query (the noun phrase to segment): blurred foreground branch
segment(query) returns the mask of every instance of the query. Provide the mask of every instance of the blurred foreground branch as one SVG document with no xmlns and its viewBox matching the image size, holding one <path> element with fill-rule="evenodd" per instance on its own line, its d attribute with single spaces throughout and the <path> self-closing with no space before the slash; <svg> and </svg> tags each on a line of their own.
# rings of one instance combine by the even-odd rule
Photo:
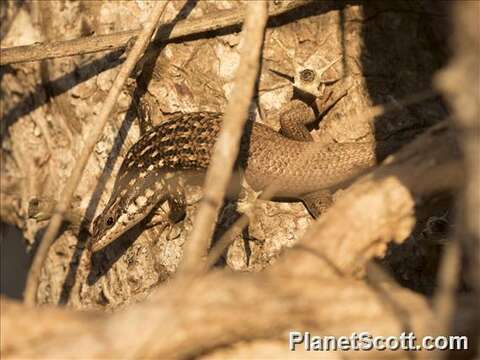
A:
<svg viewBox="0 0 480 360">
<path fill-rule="evenodd" d="M 480 313 L 478 309 L 478 303 L 480 299 L 480 99 L 480 68 L 479 64 L 480 44 L 478 18 L 480 11 L 480 2 L 457 2 L 453 5 L 454 23 L 454 31 L 451 44 L 455 54 L 449 66 L 437 76 L 437 87 L 441 89 L 454 111 L 453 119 L 458 131 L 459 142 L 463 152 L 462 169 L 465 175 L 462 179 L 457 206 L 457 219 L 455 237 L 453 243 L 445 254 L 439 280 L 440 285 L 435 298 L 435 309 L 439 324 L 438 333 L 455 333 L 455 316 L 464 310 L 457 295 L 461 283 L 466 283 L 468 291 L 467 295 L 474 299 L 469 307 L 473 310 L 474 318 L 472 325 L 466 330 L 474 341 L 469 345 L 473 352 L 479 353 L 478 323 L 480 322 Z"/>
<path fill-rule="evenodd" d="M 262 274 L 246 274 L 225 272 L 212 272 L 192 282 L 190 278 L 179 278 L 164 285 L 145 303 L 136 305 L 123 312 L 112 315 L 91 316 L 84 313 L 46 308 L 28 309 L 7 300 L 3 300 L 2 338 L 1 349 L 2 357 L 88 357 L 92 358 L 141 356 L 158 357 L 191 357 L 237 341 L 264 338 L 276 339 L 290 329 L 324 332 L 335 336 L 348 335 L 359 329 L 368 329 L 371 335 L 399 334 L 403 331 L 413 331 L 418 337 L 431 331 L 432 315 L 426 301 L 423 297 L 389 283 L 373 288 L 365 283 L 349 279 L 351 273 L 356 272 L 393 238 L 402 240 L 413 223 L 411 219 L 414 200 L 433 191 L 454 187 L 461 176 L 456 158 L 459 154 L 452 139 L 452 131 L 444 124 L 440 124 L 398 153 L 395 158 L 359 180 L 322 216 L 299 246 L 288 252 L 284 258 Z M 399 355 L 393 352 L 381 354 L 386 357 Z M 284 339 L 283 355 L 289 350 Z M 370 228 L 364 224 L 381 224 Z M 36 325 L 22 327 L 25 322 Z M 350 354 L 358 359 L 358 351 Z M 351 247 L 353 251 L 338 251 Z M 361 255 L 358 248 L 365 249 Z M 158 333 L 160 323 L 162 334 Z"/>
</svg>

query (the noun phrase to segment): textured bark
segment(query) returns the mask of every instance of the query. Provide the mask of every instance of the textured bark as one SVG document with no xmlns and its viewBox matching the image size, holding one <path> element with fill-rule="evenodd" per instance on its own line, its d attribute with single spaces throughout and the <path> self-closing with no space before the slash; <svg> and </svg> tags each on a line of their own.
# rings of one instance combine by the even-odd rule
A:
<svg viewBox="0 0 480 360">
<path fill-rule="evenodd" d="M 86 248 L 89 234 L 84 230 L 108 200 L 116 173 L 128 148 L 139 138 L 139 115 L 158 123 L 177 112 L 224 111 L 239 61 L 239 27 L 228 28 L 162 45 L 146 57 L 142 72 L 129 82 L 86 169 L 72 205 L 73 218 L 82 218 L 80 228 L 67 226 L 50 249 L 37 296 L 42 304 L 66 304 L 73 309 L 100 310 L 92 314 L 51 308 L 29 309 L 3 299 L 1 353 L 13 357 L 162 357 L 240 357 L 269 350 L 278 358 L 286 356 L 286 331 L 293 328 L 319 334 L 348 335 L 355 330 L 390 335 L 409 329 L 419 335 L 432 333 L 433 315 L 426 298 L 370 274 L 370 261 L 377 256 L 401 284 L 429 295 L 435 289 L 438 259 L 453 222 L 452 188 L 463 173 L 457 166 L 451 129 L 422 138 L 425 142 L 407 152 L 347 190 L 335 193 L 335 205 L 308 231 L 313 221 L 300 202 L 257 201 L 252 212 L 252 190 L 242 189 L 239 202 L 227 201 L 216 228 L 218 238 L 242 211 L 251 214 L 250 224 L 229 248 L 224 265 L 231 269 L 264 273 L 241 274 L 216 271 L 192 282 L 189 278 L 163 283 L 176 271 L 201 191 L 200 185 L 187 189 L 188 217 L 170 236 L 157 228 L 135 232 L 94 259 Z M 407 142 L 447 117 L 448 111 L 439 97 L 406 107 L 401 100 L 431 88 L 433 75 L 446 64 L 450 52 L 445 47 L 449 15 L 444 3 L 426 1 L 345 3 L 321 1 L 271 19 L 266 33 L 255 114 L 261 120 L 277 129 L 280 108 L 294 96 L 291 83 L 278 73 L 295 77 L 302 68 L 320 68 L 342 55 L 342 59 L 325 72 L 324 79 L 341 79 L 324 87 L 315 102 L 321 121 L 311 126 L 313 138 L 323 143 L 390 139 Z M 89 54 L 1 67 L 1 117 L 0 220 L 21 228 L 26 241 L 32 246 L 47 224 L 46 220 L 27 218 L 31 200 L 55 201 L 68 176 L 123 59 L 121 52 Z M 1 42 L 3 47 L 139 29 L 153 6 L 147 2 L 28 2 L 4 16 L 14 18 Z M 223 9 L 238 9 L 242 3 L 223 1 L 187 3 L 177 18 L 173 18 L 183 2 L 168 3 L 165 17 L 173 22 Z M 388 103 L 395 109 L 371 118 L 371 107 Z M 344 356 L 375 357 L 375 353 L 353 353 Z M 100 314 L 104 311 L 118 311 L 112 315 Z M 148 302 L 138 303 L 152 293 Z M 423 177 L 414 176 L 419 168 Z"/>
<path fill-rule="evenodd" d="M 393 5 L 377 3 L 344 7 L 326 2 L 272 20 L 266 36 L 258 102 L 261 115 L 268 124 L 277 127 L 278 110 L 293 95 L 290 83 L 270 70 L 293 74 L 302 66 L 317 68 L 343 54 L 343 58 L 323 75 L 329 79 L 341 77 L 340 81 L 327 87 L 317 102 L 318 109 L 326 114 L 313 134 L 317 141 L 353 141 L 357 139 L 395 137 L 407 139 L 444 116 L 445 112 L 439 101 L 431 101 L 389 113 L 372 120 L 365 115 L 369 106 L 399 100 L 408 95 L 429 88 L 431 75 L 440 62 L 431 34 L 438 21 L 444 21 L 441 14 L 429 14 L 421 5 L 397 3 Z M 46 61 L 39 64 L 12 65 L 9 69 L 22 69 L 5 74 L 3 80 L 5 111 L 3 124 L 8 126 L 4 142 L 14 147 L 10 152 L 4 151 L 4 184 L 12 184 L 13 190 L 2 186 L 2 196 L 8 197 L 6 214 L 21 227 L 30 243 L 45 223 L 25 219 L 31 198 L 56 197 L 70 171 L 82 144 L 82 139 L 93 122 L 117 70 L 115 56 L 98 54 Z M 167 45 L 153 63 L 146 63 L 143 71 L 119 101 L 115 114 L 87 167 L 72 207 L 85 216 L 84 224 L 88 224 L 104 206 L 122 156 L 138 136 L 137 113 L 139 108 L 156 123 L 173 113 L 201 110 L 223 111 L 238 61 L 238 33 L 228 32 L 220 36 Z M 182 246 L 190 230 L 194 205 L 188 208 L 189 216 L 175 238 L 170 240 L 155 228 L 115 247 L 103 258 L 94 259 L 92 267 L 90 256 L 84 249 L 88 236 L 68 228 L 53 246 L 43 277 L 39 298 L 46 303 L 69 302 L 73 307 L 87 308 L 106 305 L 115 307 L 136 297 L 142 298 L 151 288 L 174 272 L 182 254 Z M 57 34 L 64 33 L 64 38 L 126 30 L 139 25 L 148 12 L 150 4 L 122 3 L 76 2 L 72 3 L 40 2 L 32 4 L 32 16 L 26 13 L 17 20 L 39 20 L 31 24 L 39 35 L 30 41 L 59 39 Z M 302 236 L 311 220 L 301 203 L 262 202 L 246 234 L 230 248 L 226 260 L 230 267 L 245 270 L 262 269 L 280 254 L 282 248 L 292 246 Z M 199 16 L 223 7 L 232 8 L 236 4 L 213 2 L 185 8 L 181 16 Z M 241 202 L 238 207 L 228 202 L 219 225 L 219 235 L 245 205 Z M 200 195 L 198 187 L 189 192 L 189 202 L 193 204 Z M 412 27 L 417 27 L 421 42 L 410 39 Z M 172 14 L 181 3 L 172 3 L 166 9 Z M 6 37 L 3 46 L 12 45 L 15 38 Z M 39 74 L 43 84 L 35 84 L 35 74 Z M 423 24 L 426 16 L 432 24 Z M 29 95 L 26 82 L 31 82 Z"/>
</svg>

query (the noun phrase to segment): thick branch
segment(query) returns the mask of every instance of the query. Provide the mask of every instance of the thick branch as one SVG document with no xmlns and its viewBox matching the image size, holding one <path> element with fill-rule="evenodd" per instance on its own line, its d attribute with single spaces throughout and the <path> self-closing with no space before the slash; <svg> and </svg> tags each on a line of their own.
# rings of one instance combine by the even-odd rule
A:
<svg viewBox="0 0 480 360">
<path fill-rule="evenodd" d="M 411 232 L 415 224 L 414 211 L 415 201 L 423 196 L 439 191 L 454 188 L 460 184 L 462 175 L 459 158 L 459 152 L 451 130 L 445 122 L 434 127 L 401 150 L 392 157 L 386 159 L 385 164 L 358 181 L 342 194 L 332 207 L 310 228 L 298 247 L 313 255 L 309 257 L 302 251 L 292 253 L 281 260 L 286 263 L 297 264 L 295 271 L 300 274 L 320 271 L 315 259 L 320 258 L 324 261 L 323 274 L 350 276 L 364 273 L 367 262 L 376 256 L 383 257 L 389 241 L 403 242 Z"/>
<path fill-rule="evenodd" d="M 427 304 L 421 297 L 397 288 L 389 288 L 389 295 L 401 304 L 408 304 L 403 313 L 397 313 L 384 303 L 385 299 L 378 293 L 364 284 L 350 280 L 326 282 L 316 277 L 308 277 L 299 282 L 297 277 L 279 276 L 273 273 L 258 274 L 254 276 L 243 274 L 213 273 L 189 285 L 188 291 L 179 298 L 177 290 L 187 284 L 176 281 L 160 290 L 148 304 L 140 304 L 116 315 L 96 317 L 65 310 L 41 309 L 28 309 L 4 300 L 3 305 L 2 334 L 10 334 L 2 343 L 2 355 L 16 358 L 23 357 L 101 358 L 105 357 L 158 358 L 187 358 L 237 341 L 264 338 L 277 338 L 290 329 L 306 330 L 337 335 L 347 335 L 360 329 L 367 329 L 374 335 L 400 333 L 407 327 L 419 336 L 427 332 L 431 317 Z M 15 324 L 21 323 L 23 319 L 39 326 L 26 326 L 22 331 L 22 336 L 13 336 L 18 329 Z M 413 323 L 404 323 L 405 313 L 415 319 Z M 222 326 L 211 326 L 220 320 Z M 285 354 L 288 350 L 286 340 L 285 345 Z"/>
<path fill-rule="evenodd" d="M 384 245 L 393 238 L 402 239 L 406 234 L 413 205 L 412 194 L 417 198 L 432 191 L 452 187 L 461 175 L 456 168 L 456 149 L 451 140 L 451 131 L 442 123 L 395 155 L 395 161 L 382 166 L 353 185 L 314 226 L 302 244 L 309 247 L 311 251 L 302 251 L 305 247 L 290 251 L 284 259 L 262 274 L 245 274 L 222 272 L 212 273 L 193 281 L 188 277 L 179 278 L 160 288 L 147 303 L 137 305 L 124 312 L 99 319 L 72 312 L 43 309 L 26 309 L 7 302 L 3 304 L 2 334 L 14 334 L 22 317 L 33 323 L 40 323 L 48 317 L 49 327 L 26 327 L 20 336 L 9 336 L 2 341 L 2 354 L 17 357 L 42 356 L 99 358 L 104 357 L 191 357 L 237 341 L 264 338 L 277 338 L 290 329 L 306 330 L 339 336 L 366 329 L 373 335 L 386 335 L 399 334 L 403 331 L 413 331 L 417 337 L 430 332 L 433 323 L 430 310 L 423 298 L 393 285 L 370 287 L 362 283 L 340 277 L 332 278 L 333 267 L 340 268 L 342 273 L 348 274 L 362 267 L 377 252 L 368 250 L 365 255 L 359 256 L 358 248 L 376 246 L 380 235 Z M 354 257 L 337 252 L 346 246 L 352 246 Z M 69 325 L 72 321 L 82 324 L 76 332 Z M 383 226 L 367 227 L 377 220 Z M 221 326 L 211 326 L 221 319 Z M 347 203 L 352 210 L 339 214 L 348 208 Z M 396 353 L 381 353 L 387 357 Z"/>
</svg>

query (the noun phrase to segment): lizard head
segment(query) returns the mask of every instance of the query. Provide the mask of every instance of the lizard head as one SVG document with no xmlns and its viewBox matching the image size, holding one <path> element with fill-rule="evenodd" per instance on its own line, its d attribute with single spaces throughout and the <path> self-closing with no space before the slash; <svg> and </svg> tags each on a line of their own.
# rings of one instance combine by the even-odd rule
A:
<svg viewBox="0 0 480 360">
<path fill-rule="evenodd" d="M 120 219 L 121 215 L 121 211 L 119 202 L 119 198 L 118 200 L 106 207 L 102 213 L 94 219 L 92 232 L 93 236 L 90 245 L 93 252 L 100 250 L 120 236 L 126 231 L 126 227 L 122 219 Z"/>
<path fill-rule="evenodd" d="M 124 202 L 120 199 L 117 199 L 111 204 L 94 220 L 92 233 L 93 237 L 90 244 L 92 252 L 96 252 L 102 249 L 121 236 L 126 232 L 145 218 L 145 210 L 134 201 L 134 199 Z"/>
</svg>

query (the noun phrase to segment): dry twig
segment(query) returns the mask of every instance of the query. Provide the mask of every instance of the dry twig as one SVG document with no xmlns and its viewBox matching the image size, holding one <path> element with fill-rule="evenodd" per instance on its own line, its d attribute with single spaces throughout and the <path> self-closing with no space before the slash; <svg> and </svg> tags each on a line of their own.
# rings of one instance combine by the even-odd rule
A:
<svg viewBox="0 0 480 360">
<path fill-rule="evenodd" d="M 185 252 L 183 262 L 180 271 L 188 272 L 198 268 L 201 258 L 205 255 L 210 243 L 219 209 L 223 201 L 228 183 L 232 173 L 235 161 L 238 155 L 240 141 L 249 110 L 259 69 L 261 52 L 268 15 L 268 3 L 261 1 L 255 1 L 248 4 L 242 35 L 243 42 L 241 52 L 241 59 L 237 73 L 231 98 L 225 112 L 222 127 L 217 140 L 206 175 L 204 187 L 204 194 L 195 219 L 191 236 L 185 247 Z"/>
<path fill-rule="evenodd" d="M 138 36 L 142 31 L 142 29 L 125 31 L 113 34 L 87 37 L 64 41 L 60 41 L 49 43 L 39 43 L 31 45 L 14 47 L 0 50 L 0 65 L 4 65 L 23 62 L 34 61 L 71 56 L 124 48 L 130 40 Z M 235 25 L 241 24 L 244 18 L 244 13 L 237 10 L 224 10 L 195 19 L 182 20 L 175 24 L 175 28 L 171 32 L 161 30 L 156 36 L 156 42 L 163 41 L 172 40 L 191 35 L 212 31 Z M 300 7 L 312 1 L 310 0 L 297 0 L 293 1 L 282 1 L 277 3 L 273 3 L 269 10 L 269 16 L 275 16 Z"/>
<path fill-rule="evenodd" d="M 37 291 L 40 274 L 42 268 L 49 249 L 57 234 L 63 219 L 64 214 L 68 209 L 74 193 L 79 183 L 88 160 L 97 142 L 101 135 L 125 82 L 148 45 L 155 30 L 158 26 L 161 16 L 165 7 L 168 2 L 159 2 L 155 6 L 149 19 L 144 29 L 132 49 L 123 65 L 120 69 L 114 82 L 106 98 L 97 122 L 86 139 L 85 145 L 65 186 L 56 207 L 46 232 L 42 239 L 32 264 L 28 278 L 25 291 L 25 302 L 29 305 L 34 305 Z"/>
</svg>

